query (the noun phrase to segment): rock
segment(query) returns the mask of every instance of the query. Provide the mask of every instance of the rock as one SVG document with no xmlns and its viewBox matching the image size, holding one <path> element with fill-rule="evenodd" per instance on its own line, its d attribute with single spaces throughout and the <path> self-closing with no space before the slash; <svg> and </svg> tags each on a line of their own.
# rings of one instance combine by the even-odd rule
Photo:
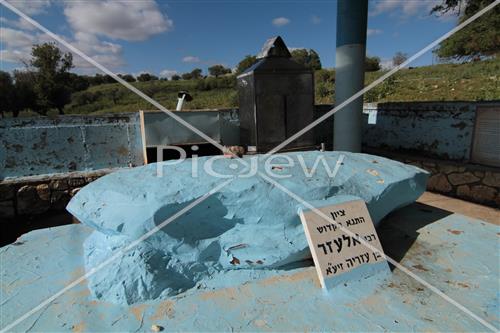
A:
<svg viewBox="0 0 500 333">
<path fill-rule="evenodd" d="M 92 183 L 90 182 L 94 181 L 100 177 L 98 176 L 90 176 L 85 178 L 85 183 Z"/>
<path fill-rule="evenodd" d="M 93 295 L 120 304 L 128 304 L 177 294 L 193 287 L 217 272 L 245 269 L 269 270 L 282 268 L 311 257 L 297 210 L 301 205 L 275 186 L 258 176 L 247 177 L 249 168 L 243 168 L 238 160 L 223 158 L 214 159 L 213 170 L 203 168 L 210 157 L 197 158 L 199 167 L 197 177 L 192 176 L 192 159 L 176 164 L 166 162 L 115 172 L 99 179 L 84 187 L 72 198 L 67 208 L 78 220 L 96 230 L 84 243 L 85 268 L 89 270 L 121 247 L 129 244 L 226 180 L 217 176 L 235 176 L 230 183 L 132 249 L 108 268 L 89 277 L 89 287 Z M 423 193 L 428 174 L 423 170 L 381 157 L 363 154 L 328 152 L 304 152 L 279 155 L 273 159 L 281 168 L 267 168 L 275 176 L 274 180 L 307 201 L 319 205 L 333 204 L 345 196 L 357 196 L 365 201 L 376 225 L 391 211 L 414 201 Z M 261 172 L 265 172 L 265 164 L 260 155 L 243 157 L 246 162 L 256 164 Z M 342 153 L 344 159 L 335 178 L 329 176 L 320 158 L 333 170 Z M 164 177 L 156 177 L 156 166 L 163 167 Z M 293 166 L 285 164 L 286 159 L 291 159 Z M 316 173 L 311 171 L 316 164 Z M 239 264 L 233 264 L 237 257 Z"/>
<path fill-rule="evenodd" d="M 427 171 L 432 175 L 437 174 L 439 173 L 438 169 L 429 167 L 423 167 L 423 169 Z"/>
<path fill-rule="evenodd" d="M 72 197 L 76 195 L 81 188 L 79 187 L 75 188 L 70 191 L 70 196 Z"/>
<path fill-rule="evenodd" d="M 0 202 L 0 218 L 11 218 L 15 217 L 15 213 L 14 202 L 10 200 L 8 201 L 4 201 Z"/>
<path fill-rule="evenodd" d="M 15 190 L 13 186 L 9 184 L 0 184 L 0 200 L 6 200 L 13 199 L 15 195 Z"/>
<path fill-rule="evenodd" d="M 483 178 L 485 176 L 485 172 L 481 171 L 476 171 L 475 170 L 474 175 L 480 178 Z"/>
<path fill-rule="evenodd" d="M 51 207 L 52 209 L 61 210 L 66 206 L 70 199 L 70 197 L 67 191 L 54 191 L 51 193 L 50 204 L 51 202 Z"/>
<path fill-rule="evenodd" d="M 19 215 L 34 215 L 42 213 L 47 211 L 50 207 L 50 200 L 42 200 L 39 195 L 37 189 L 33 186 L 29 185 L 25 185 L 20 188 L 17 193 L 17 211 Z"/>
<path fill-rule="evenodd" d="M 470 187 L 467 185 L 461 185 L 457 187 L 457 195 L 461 197 L 470 198 Z"/>
<path fill-rule="evenodd" d="M 85 178 L 82 178 L 78 177 L 80 178 L 72 178 L 68 179 L 68 185 L 71 187 L 80 187 L 87 183 L 86 182 Z"/>
<path fill-rule="evenodd" d="M 453 165 L 447 164 L 443 164 L 441 165 L 440 166 L 440 171 L 446 174 L 449 174 L 455 172 L 463 172 L 465 171 L 465 167 Z"/>
<path fill-rule="evenodd" d="M 451 191 L 452 187 L 448 181 L 445 175 L 441 173 L 438 174 L 430 176 L 427 186 L 429 190 L 433 191 L 442 192 L 446 193 Z"/>
<path fill-rule="evenodd" d="M 470 172 L 467 172 L 463 173 L 453 173 L 449 175 L 448 176 L 448 180 L 449 180 L 451 184 L 456 185 L 468 184 L 476 182 L 480 180 L 479 178 L 475 176 Z"/>
<path fill-rule="evenodd" d="M 485 203 L 490 202 L 494 202 L 497 195 L 497 190 L 494 188 L 482 185 L 471 186 L 470 197 L 473 198 L 475 202 Z"/>
<path fill-rule="evenodd" d="M 62 179 L 58 180 L 55 180 L 51 181 L 50 186 L 51 189 L 59 191 L 63 191 L 68 189 L 68 184 L 66 180 Z"/>
<path fill-rule="evenodd" d="M 47 184 L 40 184 L 36 186 L 36 191 L 38 195 L 39 198 L 44 201 L 49 201 L 50 199 L 50 192 L 49 185 Z"/>
<path fill-rule="evenodd" d="M 484 184 L 490 186 L 496 187 L 500 187 L 500 172 L 486 172 L 483 181 Z"/>
</svg>

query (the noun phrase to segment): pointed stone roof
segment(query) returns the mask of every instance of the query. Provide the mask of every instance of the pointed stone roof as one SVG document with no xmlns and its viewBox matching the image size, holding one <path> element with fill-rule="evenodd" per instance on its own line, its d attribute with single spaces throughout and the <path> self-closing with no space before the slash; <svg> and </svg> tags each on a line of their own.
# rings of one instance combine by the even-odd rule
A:
<svg viewBox="0 0 500 333">
<path fill-rule="evenodd" d="M 276 57 L 283 57 L 290 58 L 291 55 L 286 45 L 283 40 L 280 36 L 276 36 L 267 40 L 263 46 L 262 50 L 260 52 L 257 57 L 259 59 L 263 58 Z"/>
</svg>

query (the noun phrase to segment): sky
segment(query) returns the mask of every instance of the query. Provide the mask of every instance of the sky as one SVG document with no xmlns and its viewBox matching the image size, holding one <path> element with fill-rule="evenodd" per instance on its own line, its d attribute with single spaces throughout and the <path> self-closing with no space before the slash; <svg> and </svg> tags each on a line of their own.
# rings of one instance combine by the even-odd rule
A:
<svg viewBox="0 0 500 333">
<path fill-rule="evenodd" d="M 206 75 L 208 66 L 220 64 L 233 69 L 245 55 L 257 54 L 267 38 L 280 35 L 289 48 L 301 48 L 314 49 L 319 55 L 324 68 L 335 67 L 336 13 L 337 2 L 333 0 L 292 1 L 270 0 L 226 0 L 7 0 L 15 7 L 67 41 L 101 64 L 117 73 L 131 73 L 135 75 L 145 72 L 168 77 L 176 73 L 188 72 L 195 68 L 201 68 Z M 368 55 L 380 57 L 384 66 L 389 66 L 393 55 L 399 51 L 412 55 L 454 27 L 458 18 L 452 14 L 439 17 L 428 13 L 441 0 L 369 0 L 367 50 Z M 23 59 L 28 59 L 33 44 L 53 41 L 50 37 L 35 28 L 4 6 L 0 5 L 0 69 L 8 71 L 23 68 Z M 75 72 L 86 74 L 100 72 L 82 58 L 74 56 Z M 436 60 L 429 51 L 410 66 L 433 64 Z"/>
</svg>

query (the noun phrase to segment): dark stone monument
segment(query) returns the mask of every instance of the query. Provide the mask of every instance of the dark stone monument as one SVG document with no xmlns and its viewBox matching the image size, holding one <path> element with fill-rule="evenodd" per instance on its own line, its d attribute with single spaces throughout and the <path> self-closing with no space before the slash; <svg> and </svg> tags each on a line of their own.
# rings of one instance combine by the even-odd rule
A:
<svg viewBox="0 0 500 333">
<path fill-rule="evenodd" d="M 268 40 L 264 45 L 262 50 L 258 56 L 259 61 L 237 77 L 238 83 L 240 106 L 240 143 L 246 147 L 255 147 L 256 152 L 265 152 L 273 148 L 312 122 L 313 118 L 314 97 L 313 72 L 291 59 L 291 54 L 280 36 Z M 314 145 L 313 132 L 308 132 L 287 146 L 286 149 L 310 146 Z"/>
</svg>

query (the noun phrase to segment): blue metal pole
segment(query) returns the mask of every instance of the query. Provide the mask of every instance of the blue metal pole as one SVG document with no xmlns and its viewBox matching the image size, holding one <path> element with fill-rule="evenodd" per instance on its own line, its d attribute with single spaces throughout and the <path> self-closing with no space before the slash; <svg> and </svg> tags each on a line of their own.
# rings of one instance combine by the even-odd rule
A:
<svg viewBox="0 0 500 333">
<path fill-rule="evenodd" d="M 360 90 L 364 87 L 364 66 L 366 51 L 366 43 L 368 0 L 338 0 L 337 9 L 336 63 L 335 98 L 337 105 L 344 101 Z M 334 114 L 334 150 L 357 152 L 361 152 L 363 98 L 359 97 L 339 111 Z"/>
</svg>

